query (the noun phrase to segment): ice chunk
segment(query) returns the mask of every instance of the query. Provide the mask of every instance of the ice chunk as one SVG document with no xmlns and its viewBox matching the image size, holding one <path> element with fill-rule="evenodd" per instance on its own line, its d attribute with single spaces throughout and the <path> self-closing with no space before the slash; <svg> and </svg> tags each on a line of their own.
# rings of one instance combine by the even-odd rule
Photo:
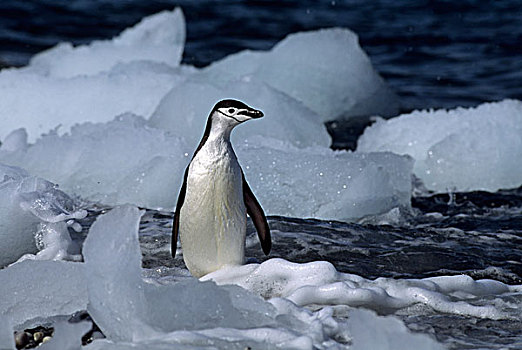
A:
<svg viewBox="0 0 522 350">
<path fill-rule="evenodd" d="M 28 137 L 27 131 L 23 128 L 20 128 L 13 131 L 8 135 L 6 137 L 3 141 L 0 146 L 0 150 L 10 152 L 27 149 L 28 145 L 27 143 Z"/>
<path fill-rule="evenodd" d="M 356 275 L 337 272 L 333 265 L 324 261 L 319 261 L 302 264 L 292 263 L 282 259 L 271 259 L 259 264 L 251 264 L 243 266 L 225 268 L 206 275 L 201 280 L 212 280 L 219 284 L 235 284 L 266 298 L 281 297 L 287 299 L 300 306 L 315 305 L 347 305 L 353 307 L 364 307 L 384 313 L 388 313 L 414 305 L 419 304 L 440 312 L 484 318 L 497 319 L 510 317 L 492 305 L 473 305 L 472 297 L 497 295 L 519 291 L 522 286 L 510 286 L 494 280 L 474 280 L 468 276 L 445 276 L 415 280 L 402 280 L 383 278 L 369 280 Z"/>
<path fill-rule="evenodd" d="M 61 125 L 61 132 L 67 132 L 74 123 L 85 121 L 107 121 L 122 113 L 131 112 L 148 116 L 153 112 L 161 98 L 175 85 L 183 81 L 190 68 L 179 67 L 185 38 L 184 20 L 180 9 L 165 11 L 147 18 L 134 27 L 126 30 L 119 36 L 111 40 L 103 41 L 96 41 L 89 45 L 74 48 L 69 44 L 61 44 L 54 48 L 35 56 L 28 67 L 17 69 L 5 69 L 0 72 L 0 112 L 2 119 L 0 134 L 0 140 L 15 128 L 25 127 L 31 141 L 40 135 Z"/>
<path fill-rule="evenodd" d="M 37 218 L 21 209 L 19 205 L 20 201 L 19 195 L 20 191 L 20 186 L 29 175 L 23 170 L 19 168 L 11 167 L 0 164 L 0 240 L 2 243 L 0 246 L 0 266 L 4 266 L 17 260 L 21 256 L 26 253 L 37 253 L 37 248 L 35 242 L 35 235 L 38 223 L 40 222 Z"/>
<path fill-rule="evenodd" d="M 72 125 L 85 121 L 97 122 L 112 120 L 115 116 L 129 111 L 142 115 L 149 116 L 154 110 L 163 96 L 175 85 L 181 83 L 192 70 L 185 68 L 173 68 L 157 62 L 141 61 L 116 65 L 111 71 L 89 76 L 78 76 L 67 79 L 61 79 L 38 74 L 26 68 L 5 70 L 0 71 L 0 113 L 2 120 L 0 127 L 0 137 L 2 141 L 12 130 L 22 127 L 26 129 L 30 141 L 34 141 L 38 136 L 60 126 L 58 133 L 67 132 Z"/>
<path fill-rule="evenodd" d="M 85 272 L 89 296 L 88 312 L 103 332 L 109 339 L 124 340 L 131 340 L 144 333 L 153 332 L 144 321 L 146 313 L 146 302 L 144 292 L 144 284 L 140 277 L 141 254 L 137 236 L 139 221 L 141 214 L 137 208 L 131 207 L 120 207 L 113 210 L 108 214 L 99 217 L 91 227 L 83 248 L 84 259 L 86 264 Z"/>
<path fill-rule="evenodd" d="M 33 261 L 29 260 L 21 262 L 0 270 L 0 311 L 0 317 L 7 318 L 13 326 L 19 325 L 27 321 L 38 317 L 43 318 L 59 315 L 68 315 L 80 310 L 84 310 L 87 305 L 87 289 L 85 285 L 83 274 L 83 264 L 60 261 Z"/>
<path fill-rule="evenodd" d="M 133 27 L 127 29 L 111 40 L 95 41 L 88 45 L 74 47 L 69 43 L 62 43 L 33 57 L 30 62 L 30 68 L 44 75 L 59 78 L 69 78 L 81 75 L 91 75 L 110 71 L 116 64 L 143 60 L 164 63 L 174 67 L 180 64 L 185 41 L 185 21 L 181 10 L 178 8 L 172 11 L 164 11 L 145 18 Z"/>
<path fill-rule="evenodd" d="M 262 110 L 266 116 L 260 120 L 252 121 L 235 129 L 232 135 L 232 140 L 240 143 L 255 135 L 275 138 L 287 141 L 299 147 L 314 145 L 330 146 L 330 138 L 323 123 L 319 121 L 317 115 L 295 100 L 263 83 L 245 80 L 232 81 L 221 85 L 211 80 L 200 80 L 193 78 L 186 83 L 173 88 L 163 99 L 156 110 L 150 118 L 149 125 L 168 130 L 176 135 L 184 137 L 191 149 L 196 149 L 205 128 L 207 118 L 215 103 L 222 99 L 231 98 L 242 100 L 249 105 Z"/>
<path fill-rule="evenodd" d="M 241 343 L 242 347 L 267 343 L 269 348 L 277 346 L 285 348 L 312 348 L 334 343 L 334 338 L 339 338 L 343 333 L 343 328 L 333 319 L 331 309 L 314 313 L 300 308 L 288 301 L 274 300 L 269 303 L 237 286 L 218 286 L 212 281 L 201 282 L 195 279 L 189 279 L 173 284 L 166 285 L 148 284 L 141 279 L 140 263 L 141 255 L 138 240 L 138 229 L 141 213 L 136 207 L 118 207 L 99 217 L 91 229 L 84 245 L 85 268 L 89 292 L 89 302 L 88 311 L 110 342 L 136 342 L 147 348 L 164 345 L 216 346 L 228 349 Z M 106 341 L 94 341 L 93 348 L 110 344 Z"/>
<path fill-rule="evenodd" d="M 272 139 L 252 138 L 250 143 L 240 145 L 237 150 L 239 160 L 245 172 L 247 180 L 268 214 L 298 217 L 311 217 L 323 219 L 351 220 L 369 215 L 384 213 L 395 207 L 409 208 L 411 191 L 411 170 L 413 161 L 408 157 L 403 157 L 388 153 L 356 153 L 341 151 L 336 152 L 323 147 L 312 147 L 304 149 L 298 149 L 284 142 Z"/>
<path fill-rule="evenodd" d="M 394 317 L 381 317 L 370 311 L 360 309 L 350 311 L 348 325 L 352 335 L 353 346 L 349 349 L 360 350 L 372 349 L 387 350 L 393 350 L 397 349 L 406 350 L 416 350 L 420 349 L 427 350 L 441 350 L 446 348 L 426 335 L 420 334 L 414 334 L 406 328 L 406 326 L 398 319 Z"/>
<path fill-rule="evenodd" d="M 188 160 L 188 149 L 181 140 L 163 131 L 147 127 L 144 119 L 127 113 L 106 124 L 98 124 L 86 123 L 73 127 L 70 133 L 60 136 L 53 133 L 43 137 L 25 151 L 11 152 L 0 152 L 0 160 L 11 164 L 27 166 L 30 171 L 59 184 L 66 192 L 81 195 L 83 198 L 108 204 L 132 203 L 149 208 L 173 208 L 184 168 Z"/>
<path fill-rule="evenodd" d="M 44 343 L 39 346 L 39 350 L 53 350 L 57 349 L 64 350 L 80 350 L 82 347 L 82 336 L 88 332 L 92 326 L 91 322 L 70 323 L 66 321 L 60 321 L 53 324 L 54 330 L 53 335 L 50 341 Z"/>
<path fill-rule="evenodd" d="M 298 100 L 321 116 L 321 121 L 333 120 L 342 117 L 377 114 L 387 116 L 398 113 L 398 100 L 378 74 L 374 70 L 369 59 L 359 45 L 357 35 L 348 29 L 332 28 L 315 31 L 291 34 L 268 52 L 243 51 L 237 54 L 229 56 L 211 65 L 203 71 L 209 81 L 233 81 L 239 78 L 247 78 L 264 82 Z"/>
<path fill-rule="evenodd" d="M 10 323 L 5 316 L 0 315 L 0 349 L 10 350 L 15 349 L 15 345 L 14 341 L 13 330 L 10 324 Z"/>
<path fill-rule="evenodd" d="M 519 187 L 522 183 L 522 110 L 522 102 L 515 100 L 506 100 L 495 103 L 485 103 L 475 108 L 457 108 L 452 110 L 416 111 L 387 121 L 381 120 L 365 130 L 358 142 L 357 150 L 362 152 L 381 151 L 389 151 L 400 154 L 408 154 L 415 158 L 414 172 L 429 190 L 440 192 L 451 190 L 465 191 L 478 190 L 496 191 L 497 189 Z"/>
<path fill-rule="evenodd" d="M 2 242 L 0 249 L 0 267 L 13 262 L 25 254 L 35 253 L 40 250 L 36 256 L 30 255 L 23 258 L 50 259 L 79 259 L 78 251 L 74 251 L 74 245 L 69 235 L 67 221 L 82 218 L 86 216 L 86 211 L 76 209 L 74 201 L 63 192 L 57 189 L 55 185 L 43 179 L 31 176 L 23 169 L 4 165 L 0 163 L 0 223 L 0 238 Z"/>
<path fill-rule="evenodd" d="M 132 203 L 143 207 L 172 209 L 182 182 L 182 176 L 194 149 L 186 146 L 184 140 L 162 130 L 149 127 L 143 118 L 131 115 L 125 115 L 105 124 L 83 124 L 75 126 L 70 133 L 62 136 L 53 134 L 43 137 L 25 151 L 0 153 L 0 160 L 11 164 L 28 166 L 30 171 L 58 183 L 67 192 L 77 194 L 84 198 L 108 204 Z M 267 137 L 252 136 L 246 141 L 236 141 L 234 146 L 248 180 L 267 214 L 345 220 L 386 212 L 395 207 L 409 207 L 411 188 L 411 159 L 389 153 L 365 154 L 333 151 L 325 147 L 298 148 L 286 142 Z M 249 123 L 261 124 L 266 120 L 260 119 Z"/>
<path fill-rule="evenodd" d="M 92 226 L 84 245 L 84 253 L 90 301 L 88 311 L 107 337 L 114 340 L 126 341 L 146 338 L 178 329 L 199 329 L 230 326 L 236 328 L 245 328 L 272 324 L 271 319 L 264 316 L 273 313 L 269 305 L 238 288 L 219 288 L 212 282 L 201 283 L 194 280 L 184 281 L 174 285 L 158 286 L 145 283 L 141 278 L 141 254 L 138 241 L 138 227 L 141 214 L 135 207 L 126 206 L 116 208 L 109 213 L 99 218 Z"/>
</svg>

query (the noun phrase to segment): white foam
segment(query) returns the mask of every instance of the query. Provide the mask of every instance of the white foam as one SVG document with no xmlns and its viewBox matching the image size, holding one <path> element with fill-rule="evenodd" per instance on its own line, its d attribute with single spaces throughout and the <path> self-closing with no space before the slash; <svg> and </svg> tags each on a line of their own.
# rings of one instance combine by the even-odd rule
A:
<svg viewBox="0 0 522 350">
<path fill-rule="evenodd" d="M 348 321 L 348 326 L 353 337 L 352 339 L 353 343 L 350 349 L 357 350 L 377 349 L 382 350 L 393 350 L 397 349 L 406 350 L 416 350 L 420 349 L 427 350 L 440 350 L 445 349 L 445 347 L 422 334 L 414 334 L 406 328 L 406 326 L 399 320 L 393 317 L 382 317 L 376 316 L 373 312 L 366 310 L 358 309 L 351 312 Z"/>
<path fill-rule="evenodd" d="M 410 208 L 412 160 L 408 157 L 402 157 L 389 153 L 357 153 L 342 151 L 333 151 L 324 147 L 311 147 L 304 149 L 298 149 L 286 143 L 271 139 L 255 137 L 237 147 L 238 158 L 245 172 L 246 178 L 268 214 L 298 217 L 311 217 L 323 219 L 352 220 L 366 216 L 384 213 L 396 207 Z"/>
<path fill-rule="evenodd" d="M 375 151 L 388 151 L 400 154 L 408 154 L 415 158 L 414 171 L 428 189 L 439 192 L 456 190 L 461 191 L 481 190 L 496 191 L 497 189 L 519 187 L 522 183 L 522 102 L 515 100 L 505 100 L 497 103 L 485 103 L 475 108 L 457 108 L 452 110 L 418 111 L 385 121 L 381 120 L 365 130 L 358 142 L 358 151 L 366 152 Z"/>
<path fill-rule="evenodd" d="M 382 115 L 395 115 L 398 111 L 398 99 L 389 89 L 386 84 L 373 68 L 369 59 L 359 45 L 357 35 L 348 29 L 340 28 L 332 28 L 315 31 L 291 34 L 267 52 L 244 51 L 227 57 L 211 65 L 202 72 L 208 81 L 229 81 L 229 84 L 234 84 L 234 80 L 245 78 L 264 82 L 301 102 L 319 115 L 321 121 L 333 120 L 342 117 L 377 114 Z"/>
<path fill-rule="evenodd" d="M 475 281 L 468 276 L 449 276 L 421 279 L 399 279 L 379 278 L 375 280 L 369 280 L 356 275 L 340 273 L 329 262 L 321 261 L 302 264 L 292 263 L 282 259 L 271 259 L 262 263 L 222 269 L 204 276 L 201 280 L 212 280 L 219 284 L 235 284 L 266 298 L 281 297 L 287 299 L 300 306 L 319 305 L 345 305 L 353 307 L 363 307 L 383 313 L 391 313 L 420 303 L 438 312 L 494 319 L 509 317 L 493 305 L 477 306 L 467 301 L 472 297 L 490 296 L 519 291 L 521 286 L 510 286 L 494 280 L 481 280 Z"/>
</svg>

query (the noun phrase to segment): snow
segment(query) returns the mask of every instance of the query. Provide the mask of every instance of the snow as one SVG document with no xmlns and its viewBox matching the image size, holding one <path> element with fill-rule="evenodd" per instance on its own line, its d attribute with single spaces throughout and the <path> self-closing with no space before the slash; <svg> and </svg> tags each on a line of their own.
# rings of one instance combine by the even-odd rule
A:
<svg viewBox="0 0 522 350">
<path fill-rule="evenodd" d="M 43 179 L 29 175 L 25 170 L 0 163 L 0 213 L 0 239 L 3 243 L 0 247 L 0 266 L 4 266 L 15 261 L 20 258 L 25 259 L 79 259 L 78 252 L 74 250 L 74 245 L 69 235 L 68 226 L 74 224 L 74 220 L 83 218 L 87 213 L 83 210 L 76 210 L 74 201 L 63 192 L 57 189 L 54 184 Z M 29 255 L 36 252 L 36 255 Z"/>
<path fill-rule="evenodd" d="M 421 279 L 405 279 L 379 278 L 375 280 L 369 280 L 353 274 L 339 273 L 331 263 L 324 261 L 316 261 L 302 264 L 294 263 L 281 259 L 271 259 L 259 264 L 252 264 L 225 268 L 211 273 L 201 278 L 202 281 L 211 280 L 220 285 L 236 284 L 265 298 L 282 297 L 300 306 L 325 305 L 346 305 L 352 307 L 363 307 L 374 310 L 382 314 L 386 314 L 418 304 L 422 304 L 431 309 L 439 312 L 483 318 L 500 319 L 507 317 L 494 306 L 476 306 L 467 302 L 468 298 L 490 295 L 497 295 L 517 291 L 519 287 L 511 286 L 492 280 L 474 280 L 468 276 L 445 276 Z"/>
<path fill-rule="evenodd" d="M 408 154 L 415 159 L 414 174 L 420 178 L 428 189 L 436 192 L 481 190 L 494 191 L 503 188 L 519 187 L 522 183 L 522 109 L 522 102 L 517 100 L 506 100 L 499 102 L 482 104 L 474 108 L 457 108 L 452 110 L 418 111 L 385 121 L 381 120 L 365 130 L 358 142 L 358 152 L 373 152 L 388 151 L 400 154 Z"/>
</svg>

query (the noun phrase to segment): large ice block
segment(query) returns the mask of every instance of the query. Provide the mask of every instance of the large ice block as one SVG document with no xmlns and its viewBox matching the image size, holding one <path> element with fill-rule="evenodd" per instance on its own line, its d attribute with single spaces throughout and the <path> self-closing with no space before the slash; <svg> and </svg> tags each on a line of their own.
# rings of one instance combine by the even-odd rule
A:
<svg viewBox="0 0 522 350">
<path fill-rule="evenodd" d="M 63 261 L 39 261 L 27 260 L 0 270 L 0 311 L 0 316 L 8 319 L 11 325 L 16 326 L 35 318 L 44 318 L 59 315 L 69 315 L 77 311 L 85 309 L 87 305 L 87 292 L 83 272 L 83 264 Z"/>
<path fill-rule="evenodd" d="M 58 78 L 69 78 L 81 75 L 91 75 L 109 71 L 119 63 L 127 63 L 133 61 L 150 61 L 164 63 L 174 67 L 180 64 L 185 42 L 185 23 L 182 11 L 178 8 L 172 11 L 165 11 L 146 17 L 136 25 L 125 30 L 117 36 L 110 40 L 98 40 L 86 45 L 82 45 L 75 47 L 69 43 L 61 43 L 50 49 L 35 55 L 29 63 L 30 70 L 35 71 L 43 75 Z"/>
<path fill-rule="evenodd" d="M 422 111 L 415 111 L 387 121 L 380 120 L 366 130 L 359 140 L 357 150 L 363 152 L 388 151 L 400 154 L 408 154 L 415 159 L 414 171 L 428 189 L 438 192 L 482 190 L 495 191 L 499 189 L 517 187 L 522 184 L 522 102 L 517 100 L 505 100 L 500 102 L 482 104 L 473 108 L 457 108 L 452 110 Z"/>
<path fill-rule="evenodd" d="M 291 34 L 267 52 L 245 51 L 229 56 L 211 65 L 202 72 L 209 81 L 219 81 L 228 80 L 232 85 L 235 79 L 241 78 L 262 81 L 296 99 L 317 113 L 322 121 L 364 115 L 379 115 L 388 116 L 397 114 L 399 104 L 396 96 L 373 68 L 368 57 L 359 45 L 357 35 L 348 29 L 342 28 L 332 28 Z"/>
<path fill-rule="evenodd" d="M 192 78 L 186 83 L 173 88 L 163 99 L 156 110 L 150 118 L 149 125 L 167 130 L 176 135 L 183 137 L 192 150 L 196 148 L 203 134 L 208 116 L 215 103 L 223 99 L 231 98 L 238 99 L 255 108 L 262 110 L 265 115 L 262 119 L 251 121 L 234 129 L 232 136 L 232 140 L 238 143 L 244 142 L 253 136 L 258 135 L 284 140 L 299 147 L 315 145 L 329 146 L 331 141 L 325 127 L 316 114 L 294 99 L 261 82 L 242 80 L 224 82 Z"/>
<path fill-rule="evenodd" d="M 74 201 L 65 193 L 57 189 L 53 183 L 37 177 L 31 176 L 23 169 L 0 164 L 0 239 L 2 243 L 0 247 L 0 267 L 4 266 L 17 260 L 25 254 L 24 258 L 49 259 L 75 259 L 74 245 L 69 235 L 68 224 L 73 224 L 75 219 L 83 218 L 87 213 L 83 210 L 77 210 Z M 32 253 L 37 253 L 35 257 Z"/>
</svg>

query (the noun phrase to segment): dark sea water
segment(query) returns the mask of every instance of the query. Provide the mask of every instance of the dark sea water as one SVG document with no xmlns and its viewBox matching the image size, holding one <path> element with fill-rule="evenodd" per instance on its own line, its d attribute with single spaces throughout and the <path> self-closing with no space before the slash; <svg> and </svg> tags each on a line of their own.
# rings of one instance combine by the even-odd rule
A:
<svg viewBox="0 0 522 350">
<path fill-rule="evenodd" d="M 61 41 L 69 41 L 75 44 L 87 43 L 93 40 L 112 37 L 125 28 L 136 23 L 144 16 L 177 6 L 183 9 L 187 22 L 187 42 L 184 57 L 184 63 L 201 66 L 243 49 L 268 49 L 288 34 L 299 31 L 336 26 L 348 27 L 359 35 L 361 45 L 370 57 L 375 67 L 399 95 L 404 110 L 475 105 L 480 102 L 522 97 L 522 4 L 515 0 L 408 1 L 380 0 L 321 1 L 305 0 L 273 1 L 159 0 L 51 0 L 5 0 L 0 2 L 0 61 L 8 65 L 25 65 L 32 55 Z"/>
<path fill-rule="evenodd" d="M 392 1 L 310 1 L 186 1 L 34 0 L 16 1 L 0 1 L 0 66 L 20 66 L 26 64 L 33 54 L 65 40 L 78 44 L 111 37 L 150 14 L 181 5 L 187 21 L 187 40 L 183 62 L 201 67 L 241 49 L 268 49 L 288 34 L 299 31 L 336 26 L 348 27 L 359 35 L 361 45 L 379 72 L 399 96 L 403 110 L 473 106 L 483 102 L 512 98 L 522 99 L 522 3 L 518 1 Z M 279 256 L 292 261 L 329 260 L 339 271 L 354 273 L 367 278 L 385 277 L 416 278 L 464 273 L 476 278 L 491 278 L 510 284 L 522 284 L 522 188 L 489 193 L 483 192 L 462 193 L 431 196 L 427 193 L 412 198 L 412 211 L 393 217 L 373 218 L 356 223 L 330 222 L 307 219 L 271 217 L 269 221 L 274 234 L 274 257 Z M 522 320 L 494 321 L 434 313 L 423 315 L 399 315 L 412 330 L 430 333 L 451 348 L 522 349 Z M 183 267 L 183 260 L 170 258 L 169 227 L 172 214 L 148 211 L 142 222 L 141 236 L 145 268 Z M 341 126 L 333 133 L 334 142 L 343 143 L 346 129 Z M 82 222 L 86 230 L 101 210 L 90 208 L 90 216 Z M 263 260 L 257 246 L 247 250 L 248 257 Z"/>
</svg>

